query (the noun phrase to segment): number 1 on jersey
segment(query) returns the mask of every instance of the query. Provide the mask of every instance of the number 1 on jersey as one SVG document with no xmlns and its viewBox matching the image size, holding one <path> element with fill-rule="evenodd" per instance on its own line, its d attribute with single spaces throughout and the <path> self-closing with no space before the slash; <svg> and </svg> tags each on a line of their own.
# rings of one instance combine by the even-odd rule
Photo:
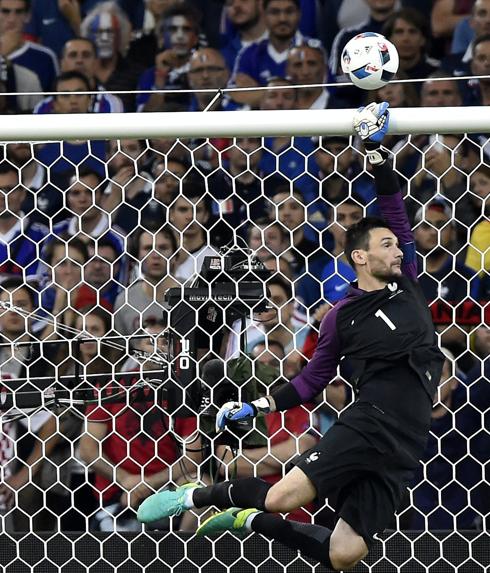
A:
<svg viewBox="0 0 490 573">
<path fill-rule="evenodd" d="M 388 326 L 391 330 L 396 330 L 396 326 L 381 309 L 379 309 L 375 314 L 375 316 L 382 319 Z"/>
</svg>

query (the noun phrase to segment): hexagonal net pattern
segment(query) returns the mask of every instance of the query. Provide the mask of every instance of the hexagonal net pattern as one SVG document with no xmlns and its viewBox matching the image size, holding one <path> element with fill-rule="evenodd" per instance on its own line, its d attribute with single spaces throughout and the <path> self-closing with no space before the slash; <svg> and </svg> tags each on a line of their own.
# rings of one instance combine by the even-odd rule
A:
<svg viewBox="0 0 490 573">
<path fill-rule="evenodd" d="M 226 534 L 212 540 L 199 540 L 194 533 L 210 511 L 195 509 L 144 528 L 136 519 L 136 509 L 149 495 L 191 481 L 205 484 L 253 475 L 275 484 L 289 471 L 297 457 L 312 448 L 356 398 L 349 362 L 342 360 L 335 379 L 313 400 L 284 412 L 274 412 L 215 432 L 215 415 L 224 401 L 257 399 L 300 374 L 315 352 L 321 320 L 345 296 L 355 276 L 344 252 L 346 230 L 364 217 L 381 215 L 372 170 L 358 140 L 349 135 L 322 137 L 92 141 L 3 144 L 0 166 L 0 370 L 2 382 L 1 483 L 2 571 L 144 571 L 314 571 L 316 564 L 256 534 L 241 540 Z M 416 243 L 419 278 L 446 360 L 434 405 L 426 449 L 389 526 L 356 571 L 436 571 L 483 572 L 489 563 L 487 525 L 490 495 L 486 470 L 490 448 L 489 404 L 490 178 L 485 139 L 466 135 L 388 136 L 387 141 Z M 287 518 L 334 527 L 337 499 L 316 499 Z"/>
</svg>

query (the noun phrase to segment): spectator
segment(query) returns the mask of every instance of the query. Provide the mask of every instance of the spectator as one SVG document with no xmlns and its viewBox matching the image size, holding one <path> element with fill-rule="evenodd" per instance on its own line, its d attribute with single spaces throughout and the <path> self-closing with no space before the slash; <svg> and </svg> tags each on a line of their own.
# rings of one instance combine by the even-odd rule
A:
<svg viewBox="0 0 490 573">
<path fill-rule="evenodd" d="M 26 190 L 26 196 L 20 209 L 27 215 L 31 221 L 49 226 L 51 222 L 56 223 L 69 215 L 64 208 L 63 194 L 61 190 L 66 188 L 68 184 L 68 178 L 52 173 L 48 181 L 48 169 L 34 159 L 34 151 L 30 144 L 18 142 L 6 144 L 6 152 L 8 161 L 20 172 L 20 183 Z"/>
<path fill-rule="evenodd" d="M 153 193 L 152 198 L 143 208 L 141 218 L 143 227 L 147 228 L 157 226 L 167 219 L 169 206 L 173 199 L 181 181 L 188 170 L 188 164 L 177 155 L 170 154 L 166 159 L 157 156 L 154 160 L 151 169 L 151 174 L 154 179 L 153 184 Z"/>
<path fill-rule="evenodd" d="M 344 297 L 347 292 L 347 288 L 351 282 L 355 281 L 356 276 L 346 257 L 344 252 L 345 242 L 345 235 L 347 230 L 362 219 L 364 214 L 362 204 L 353 194 L 352 198 L 349 197 L 336 205 L 330 212 L 330 223 L 328 230 L 334 238 L 334 245 L 331 252 L 332 256 L 326 265 L 321 277 L 323 285 L 323 298 L 330 303 L 333 304 Z"/>
<path fill-rule="evenodd" d="M 126 399 L 88 408 L 86 413 L 88 420 L 87 431 L 82 435 L 80 451 L 82 458 L 89 467 L 95 471 L 95 483 L 102 508 L 94 517 L 92 527 L 99 530 L 138 530 L 142 527 L 136 521 L 134 511 L 147 496 L 165 487 L 188 481 L 190 475 L 197 475 L 198 466 L 202 458 L 199 434 L 195 435 L 191 448 L 180 451 L 175 438 L 169 431 L 170 422 L 165 403 L 155 402 L 155 396 L 151 394 L 132 401 L 131 408 L 127 408 Z M 180 439 L 196 434 L 196 418 L 179 418 L 172 429 Z M 154 353 L 152 341 L 155 332 L 149 332 L 149 341 L 141 338 L 137 344 L 139 350 Z M 146 360 L 143 369 L 154 370 L 154 364 Z M 140 377 L 136 375 L 129 385 L 138 381 Z M 128 389 L 128 383 L 120 382 L 121 387 Z M 111 376 L 107 384 L 113 385 Z"/>
<path fill-rule="evenodd" d="M 490 34 L 486 34 L 476 39 L 473 44 L 473 55 L 470 64 L 471 75 L 480 76 L 488 76 L 490 68 Z M 470 89 L 465 92 L 465 104 L 470 105 L 489 105 L 490 101 L 490 79 L 486 78 L 481 78 L 477 80 L 471 80 L 469 84 Z"/>
<path fill-rule="evenodd" d="M 417 172 L 412 182 L 412 196 L 418 204 L 427 202 L 439 191 L 443 196 L 453 201 L 457 201 L 466 190 L 467 184 L 467 178 L 466 173 L 470 172 L 478 165 L 480 149 L 470 140 L 463 135 L 440 135 L 430 137 L 428 145 L 422 148 L 423 158 L 420 158 L 416 169 Z"/>
<path fill-rule="evenodd" d="M 136 139 L 124 139 L 119 141 L 114 139 L 109 142 L 109 157 L 108 168 L 111 181 L 104 191 L 103 204 L 104 211 L 110 213 L 112 222 L 128 233 L 137 227 L 140 221 L 141 211 L 151 198 L 152 183 L 153 177 L 141 169 L 145 154 L 144 141 Z"/>
<path fill-rule="evenodd" d="M 294 311 L 293 323 L 296 328 L 304 327 L 307 321 L 306 312 L 314 308 L 320 301 L 322 296 L 320 280 L 324 265 L 324 253 L 320 247 L 318 239 L 312 241 L 306 230 L 313 230 L 307 222 L 307 217 L 304 196 L 296 189 L 290 190 L 289 185 L 283 185 L 277 187 L 270 199 L 275 209 L 271 209 L 270 217 L 271 221 L 278 220 L 286 235 L 283 251 L 280 253 L 290 264 L 294 274 L 295 286 L 295 297 L 296 303 Z"/>
<path fill-rule="evenodd" d="M 467 193 L 463 194 L 456 204 L 456 220 L 466 227 L 471 228 L 482 219 L 490 216 L 490 167 L 483 162 L 472 173 L 469 179 L 469 189 Z"/>
<path fill-rule="evenodd" d="M 229 79 L 229 72 L 224 59 L 220 52 L 211 48 L 201 48 L 192 54 L 189 61 L 188 78 L 189 86 L 192 90 L 196 90 L 192 97 L 188 111 L 231 111 L 236 110 L 239 106 L 227 95 L 222 95 L 209 107 L 219 90 L 226 87 Z M 200 92 L 199 90 L 216 90 L 215 93 Z"/>
<path fill-rule="evenodd" d="M 25 40 L 23 36 L 23 29 L 29 18 L 30 0 L 0 0 L 0 11 L 2 15 L 0 19 L 0 53 L 13 63 L 27 68 L 36 74 L 44 91 L 50 90 L 58 74 L 58 62 L 55 53 L 49 48 Z"/>
<path fill-rule="evenodd" d="M 272 254 L 260 256 L 260 259 L 264 266 L 272 272 L 272 277 L 279 276 L 288 280 L 293 281 L 294 275 L 292 270 L 291 265 L 284 256 L 280 256 Z"/>
<path fill-rule="evenodd" d="M 20 183 L 18 170 L 7 161 L 0 162 L 0 273 L 2 277 L 14 275 L 24 279 L 38 277 L 39 270 L 39 251 L 48 233 L 48 228 L 32 220 L 20 210 L 26 196 L 26 190 Z"/>
<path fill-rule="evenodd" d="M 39 327 L 43 327 L 42 338 L 47 339 L 60 337 L 71 338 L 73 333 L 71 329 L 75 327 L 78 309 L 82 307 L 84 303 L 80 296 L 80 292 L 82 284 L 82 270 L 88 259 L 88 252 L 85 243 L 76 237 L 72 238 L 68 241 L 68 237 L 62 236 L 48 242 L 43 252 L 43 260 L 48 269 L 45 286 L 42 292 L 42 308 L 45 315 L 56 318 L 56 325 L 50 322 L 46 325 L 41 319 Z"/>
<path fill-rule="evenodd" d="M 54 142 L 41 145 L 36 148 L 36 159 L 44 165 L 50 165 L 50 174 L 54 173 L 58 176 L 71 176 L 75 170 L 74 166 L 96 169 L 101 175 L 105 173 L 105 150 L 104 141 L 95 141 Z M 56 94 L 53 101 L 53 112 L 60 114 L 85 113 L 90 112 L 91 96 L 85 93 L 76 93 L 90 91 L 90 85 L 88 79 L 78 71 L 63 72 L 56 80 L 55 87 Z"/>
<path fill-rule="evenodd" d="M 287 251 L 289 244 L 289 235 L 283 225 L 276 220 L 268 220 L 261 222 L 251 222 L 247 231 L 247 243 L 249 248 L 263 261 L 267 260 L 271 255 L 275 259 Z M 287 258 L 280 257 L 284 260 Z"/>
<path fill-rule="evenodd" d="M 97 172 L 88 168 L 80 171 L 78 177 L 72 177 L 70 186 L 67 192 L 67 204 L 72 217 L 54 226 L 54 235 L 59 236 L 66 232 L 70 236 L 76 236 L 85 242 L 103 236 L 110 239 L 116 248 L 119 257 L 123 252 L 124 232 L 110 223 L 109 218 L 103 207 L 103 191 L 104 181 Z"/>
<path fill-rule="evenodd" d="M 470 13 L 472 1 L 462 2 L 455 0 L 436 0 L 432 8 L 431 19 L 431 26 L 433 38 L 440 38 L 451 39 L 457 25 L 462 21 L 464 17 Z"/>
<path fill-rule="evenodd" d="M 429 49 L 430 37 L 430 28 L 423 15 L 416 10 L 411 8 L 405 8 L 392 14 L 384 24 L 382 33 L 394 44 L 397 49 L 400 60 L 400 69 L 404 71 L 410 79 L 425 78 L 438 69 L 439 65 L 438 61 L 431 58 L 427 55 Z"/>
<path fill-rule="evenodd" d="M 100 0 L 81 0 L 76 2 L 68 1 L 61 2 L 58 0 L 32 0 L 30 17 L 25 28 L 25 33 L 28 39 L 34 42 L 38 42 L 48 47 L 60 57 L 64 44 L 77 36 L 80 30 L 81 19 L 86 14 L 88 10 Z"/>
<path fill-rule="evenodd" d="M 135 332 L 142 327 L 143 323 L 148 320 L 159 321 L 167 312 L 163 305 L 164 294 L 167 289 L 178 285 L 174 278 L 175 268 L 178 262 L 177 243 L 171 230 L 166 226 L 153 232 L 139 227 L 132 236 L 132 256 L 134 261 L 138 261 L 138 268 L 137 279 L 125 290 L 118 295 L 115 304 L 115 328 L 118 333 L 125 336 Z"/>
<path fill-rule="evenodd" d="M 304 197 L 308 197 L 309 201 L 305 201 L 305 204 L 310 203 L 311 197 L 318 198 L 318 182 L 313 175 L 314 169 L 311 159 L 314 149 L 314 144 L 311 138 L 302 136 L 293 138 L 284 136 L 285 137 L 264 137 L 263 142 L 264 151 L 260 167 L 264 176 L 272 175 L 267 184 L 268 190 L 266 195 L 270 195 L 274 187 L 280 185 L 289 185 L 289 181 L 294 181 L 294 186 L 301 192 Z M 307 226 L 307 232 L 308 238 L 316 240 L 315 233 L 310 234 L 311 227 Z"/>
<path fill-rule="evenodd" d="M 488 459 L 487 453 L 482 450 L 478 442 L 485 440 L 488 448 L 489 442 L 488 435 L 476 435 L 481 428 L 481 416 L 467 401 L 467 396 L 462 385 L 454 375 L 454 355 L 447 349 L 443 349 L 446 356 L 438 393 L 434 403 L 429 441 L 422 463 L 413 481 L 413 500 L 415 508 L 412 525 L 413 529 L 447 529 L 455 527 L 459 529 L 469 529 L 477 527 L 478 513 L 482 511 L 483 501 L 481 497 L 481 488 L 475 487 L 480 481 L 484 480 L 483 465 Z"/>
<path fill-rule="evenodd" d="M 407 75 L 401 70 L 396 74 L 395 79 L 376 90 L 369 90 L 367 98 L 368 102 L 386 101 L 390 104 L 390 108 L 405 107 L 418 107 L 420 103 L 417 91 L 411 83 L 405 82 L 397 82 L 397 80 L 408 80 Z M 433 87 L 437 89 L 438 82 L 432 82 Z M 438 72 L 434 72 L 430 77 L 437 77 Z M 453 84 L 450 80 L 448 83 Z"/>
<path fill-rule="evenodd" d="M 488 217 L 488 199 L 486 210 L 487 216 L 483 218 L 480 222 L 476 224 L 471 233 L 469 242 L 469 246 L 466 257 L 466 265 L 478 273 L 484 280 L 485 276 L 488 282 L 488 274 L 490 270 L 490 251 L 489 247 L 490 241 L 490 221 Z"/>
<path fill-rule="evenodd" d="M 474 45 L 475 39 L 490 33 L 490 4 L 489 0 L 476 0 L 472 8 L 471 15 L 469 19 L 469 24 L 471 31 L 471 39 L 463 49 L 444 58 L 442 62 L 442 68 L 455 76 L 469 75 L 470 63 L 473 57 Z"/>
<path fill-rule="evenodd" d="M 468 301 L 469 296 L 474 301 L 478 299 L 479 281 L 473 270 L 456 260 L 452 252 L 456 235 L 456 231 L 451 209 L 445 201 L 435 198 L 416 213 L 414 234 L 418 253 L 425 259 L 419 263 L 419 269 L 425 269 L 419 278 L 419 283 L 427 300 L 430 304 L 433 318 L 436 328 L 441 334 L 442 343 L 459 355 L 461 351 L 466 349 L 467 339 L 464 328 L 470 327 L 465 316 L 466 309 L 461 302 Z M 480 319 L 479 309 L 475 308 L 478 323 Z M 452 317 L 456 307 L 455 319 Z"/>
<path fill-rule="evenodd" d="M 486 398 L 485 406 L 481 411 L 488 411 L 489 403 L 487 388 L 488 381 L 490 378 L 490 329 L 487 323 L 480 326 L 472 333 L 471 338 L 470 348 L 474 356 L 474 364 L 467 374 L 466 382 L 471 392 L 482 387 Z M 476 401 L 471 400 L 472 397 L 470 392 L 470 401 L 477 406 Z"/>
<path fill-rule="evenodd" d="M 53 357 L 53 348 L 49 345 L 44 345 L 42 353 L 38 338 L 33 331 L 33 314 L 38 310 L 38 293 L 20 277 L 8 277 L 0 283 L 0 300 L 2 304 L 0 311 L 0 337 L 2 341 L 0 348 L 1 377 L 6 376 L 15 379 L 17 389 L 21 384 L 26 391 L 28 386 L 33 389 L 32 384 L 52 384 L 46 377 L 54 374 L 53 367 L 48 360 Z M 18 345 L 10 346 L 2 343 L 15 341 Z"/>
<path fill-rule="evenodd" d="M 253 44 L 246 48 L 238 55 L 230 83 L 234 87 L 252 87 L 266 84 L 271 77 L 284 77 L 285 75 L 288 52 L 292 46 L 299 45 L 303 42 L 303 37 L 298 28 L 301 15 L 299 0 L 264 0 L 265 23 L 268 31 L 268 38 Z M 234 99 L 240 103 L 244 103 L 254 106 L 258 106 L 262 96 L 261 92 L 252 91 L 234 94 Z"/>
<path fill-rule="evenodd" d="M 105 87 L 98 83 L 95 73 L 97 62 L 97 50 L 95 44 L 87 38 L 72 38 L 64 44 L 61 58 L 60 67 L 62 73 L 74 71 L 78 71 L 88 79 L 91 91 L 99 90 L 101 92 L 105 91 Z M 101 93 L 96 95 L 92 95 L 89 111 L 99 113 L 116 112 L 120 112 L 124 111 L 122 102 L 120 98 L 111 94 L 105 93 Z M 51 96 L 42 100 L 34 109 L 34 113 L 52 113 L 54 110 L 54 98 Z"/>
<path fill-rule="evenodd" d="M 277 369 L 279 374 L 280 367 L 282 362 L 285 358 L 285 349 L 279 341 L 272 339 L 267 339 L 256 344 L 252 349 L 250 353 L 251 357 L 257 362 L 264 364 Z"/>
<path fill-rule="evenodd" d="M 120 268 L 121 260 L 120 255 L 117 251 L 113 242 L 108 238 L 102 236 L 95 241 L 91 240 L 87 243 L 88 259 L 84 269 L 84 280 L 79 292 L 79 304 L 84 307 L 91 305 L 100 305 L 112 311 L 117 296 L 122 286 L 113 278 L 120 276 Z"/>
<path fill-rule="evenodd" d="M 109 217 L 101 206 L 103 194 L 103 181 L 97 172 L 90 169 L 84 169 L 79 172 L 79 177 L 73 176 L 67 192 L 67 206 L 73 216 L 55 225 L 53 229 L 53 237 L 76 237 L 88 244 L 93 239 L 97 240 L 102 237 L 112 243 L 119 259 L 118 274 L 112 277 L 121 284 L 125 284 L 127 276 L 127 262 L 125 258 L 120 259 L 124 253 L 124 234 L 123 230 L 110 224 Z"/>
<path fill-rule="evenodd" d="M 126 58 L 129 45 L 131 30 L 131 25 L 127 17 L 115 1 L 105 1 L 93 7 L 83 20 L 80 29 L 80 35 L 90 39 L 95 45 L 97 49 L 97 58 L 95 64 L 95 75 L 97 82 L 103 85 L 108 92 L 127 91 L 136 90 L 138 79 L 143 70 L 143 66 L 133 59 Z M 134 95 L 130 94 L 121 94 L 125 111 L 134 111 L 135 107 Z"/>
<path fill-rule="evenodd" d="M 264 340 L 270 338 L 280 343 L 284 348 L 286 355 L 295 350 L 300 350 L 303 345 L 306 334 L 306 329 L 302 324 L 297 326 L 293 322 L 293 317 L 295 302 L 293 298 L 292 283 L 283 278 L 277 276 L 267 280 L 267 286 L 270 292 L 269 302 L 272 304 L 273 310 L 260 314 L 260 321 L 249 324 L 247 331 L 247 352 L 251 351 L 255 345 Z"/>
<path fill-rule="evenodd" d="M 297 105 L 297 89 L 268 89 L 263 91 L 260 101 L 260 110 L 273 110 L 296 109 Z M 284 86 L 293 86 L 293 83 L 288 79 L 277 77 L 272 77 L 266 82 L 267 88 L 272 88 Z"/>
<path fill-rule="evenodd" d="M 369 19 L 370 9 L 367 2 L 357 3 L 352 3 L 351 0 L 325 0 L 321 4 L 317 24 L 318 34 L 328 53 L 331 53 L 333 42 L 340 30 L 352 28 L 357 29 Z"/>
<path fill-rule="evenodd" d="M 161 29 L 166 11 L 173 7 L 173 6 L 182 2 L 182 0 L 148 0 L 146 2 L 144 22 L 143 22 L 146 29 L 147 30 L 153 29 L 154 33 L 155 33 Z"/>
<path fill-rule="evenodd" d="M 428 107 L 462 106 L 462 95 L 457 81 L 439 79 L 446 76 L 446 72 L 439 70 L 430 74 L 425 82 L 423 82 L 421 92 L 421 107 Z"/>
<path fill-rule="evenodd" d="M 447 77 L 447 73 L 441 70 L 437 70 L 429 75 L 427 79 L 422 85 L 420 97 L 420 103 L 421 107 L 434 107 L 457 106 L 462 105 L 462 95 L 457 81 L 449 80 L 439 80 L 443 77 Z M 408 179 L 412 179 L 414 175 L 420 171 L 421 167 L 419 163 L 421 150 L 428 147 L 430 142 L 429 136 L 425 135 L 411 135 L 406 138 L 399 139 L 397 143 L 391 147 L 396 156 L 396 160 L 397 170 L 401 173 Z M 446 167 L 439 173 L 444 173 Z M 431 153 L 428 158 L 430 164 L 430 157 Z"/>
<path fill-rule="evenodd" d="M 233 70 L 237 56 L 240 52 L 252 44 L 266 39 L 267 35 L 263 9 L 262 0 L 231 0 L 226 2 L 223 11 L 223 15 L 229 24 L 229 30 L 222 31 L 222 40 L 221 51 L 224 57 L 229 70 Z"/>
<path fill-rule="evenodd" d="M 75 70 L 68 72 L 64 72 L 57 77 L 55 85 L 55 92 L 61 92 L 54 97 L 52 107 L 53 112 L 62 114 L 69 113 L 88 113 L 90 110 L 90 95 L 86 93 L 76 93 L 79 92 L 88 92 L 91 88 L 88 78 L 80 72 Z"/>
<path fill-rule="evenodd" d="M 205 256 L 217 255 L 217 251 L 211 246 L 210 235 L 208 228 L 211 215 L 211 201 L 200 184 L 189 179 L 183 182 L 181 194 L 177 194 L 169 208 L 169 221 L 174 229 L 179 251 L 179 263 L 175 270 L 174 278 L 181 283 L 186 281 L 200 271 Z"/>
<path fill-rule="evenodd" d="M 336 107 L 328 90 L 319 86 L 327 81 L 327 60 L 325 52 L 319 40 L 308 40 L 304 44 L 295 47 L 290 50 L 288 57 L 286 70 L 287 76 L 294 85 L 310 85 L 313 87 L 304 87 L 297 90 L 296 99 L 296 107 L 299 109 L 324 109 L 330 107 Z"/>
<path fill-rule="evenodd" d="M 11 510 L 15 503 L 16 511 L 4 517 L 7 530 L 25 531 L 32 530 L 33 525 L 28 518 L 36 515 L 43 506 L 41 491 L 33 485 L 58 440 L 52 438 L 56 431 L 56 420 L 49 412 L 43 411 L 32 415 L 10 427 L 2 427 L 2 433 L 10 432 L 8 443 L 15 441 L 15 448 L 4 450 L 2 458 L 2 484 L 0 488 L 0 497 L 3 513 Z M 37 293 L 20 278 L 9 278 L 0 284 L 0 302 L 11 305 L 20 311 L 0 309 L 0 357 L 2 385 L 5 389 L 15 392 L 20 390 L 26 392 L 44 389 L 49 385 L 54 374 L 53 363 L 53 349 L 48 345 L 40 346 L 39 341 L 32 329 L 32 315 L 38 307 Z M 39 524 L 34 520 L 35 528 Z"/>
<path fill-rule="evenodd" d="M 39 80 L 36 74 L 26 67 L 12 63 L 1 54 L 1 46 L 0 48 L 0 94 L 5 93 L 12 93 L 16 95 L 1 96 L 0 102 L 2 109 L 2 113 L 8 114 L 12 114 L 21 112 L 26 113 L 30 113 L 35 106 L 42 98 L 41 92 L 42 88 Z M 29 95 L 21 95 L 26 92 Z"/>
<path fill-rule="evenodd" d="M 159 45 L 160 52 L 156 54 L 154 67 L 146 70 L 139 79 L 138 90 L 176 90 L 188 88 L 186 75 L 190 58 L 193 51 L 198 45 L 199 39 L 199 15 L 193 7 L 187 4 L 178 4 L 164 12 L 162 34 Z M 159 93 L 155 91 L 151 93 L 140 93 L 136 100 L 138 111 L 162 111 L 163 106 L 172 103 L 178 107 L 187 108 L 189 101 L 182 94 L 174 95 Z"/>
<path fill-rule="evenodd" d="M 299 190 L 295 189 L 291 192 L 289 188 L 284 185 L 279 185 L 271 196 L 271 203 L 270 216 L 271 220 L 278 219 L 285 230 L 290 233 L 287 242 L 287 250 L 283 253 L 291 263 L 296 276 L 300 275 L 307 268 L 309 273 L 315 273 L 322 254 L 319 249 L 319 244 L 307 238 L 305 232 L 307 225 L 305 202 L 303 196 Z"/>
<path fill-rule="evenodd" d="M 327 203 L 337 203 L 352 193 L 357 194 L 362 200 L 362 205 L 368 205 L 368 215 L 377 214 L 377 207 L 374 202 L 376 197 L 372 178 L 363 171 L 359 153 L 352 147 L 349 137 L 337 136 L 322 137 L 308 169 L 321 183 L 321 194 L 319 198 L 314 188 L 304 193 L 306 202 L 310 205 L 310 212 L 314 213 L 312 220 L 317 228 L 324 229 L 324 221 L 328 219 Z"/>
<path fill-rule="evenodd" d="M 245 231 L 250 221 L 256 221 L 267 216 L 267 206 L 263 194 L 262 183 L 260 176 L 259 164 L 262 157 L 261 138 L 237 138 L 234 144 L 227 149 L 228 164 L 217 173 L 212 175 L 209 180 L 209 186 L 212 191 L 213 199 L 212 214 L 219 220 L 213 227 L 213 233 L 217 244 L 225 245 L 231 242 L 238 243 L 238 237 L 245 237 Z"/>
</svg>

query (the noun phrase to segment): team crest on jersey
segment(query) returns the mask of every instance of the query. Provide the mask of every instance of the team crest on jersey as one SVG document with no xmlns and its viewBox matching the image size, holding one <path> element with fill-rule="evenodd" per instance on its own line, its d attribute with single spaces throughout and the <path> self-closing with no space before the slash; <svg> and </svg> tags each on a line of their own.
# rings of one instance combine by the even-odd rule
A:
<svg viewBox="0 0 490 573">
<path fill-rule="evenodd" d="M 388 283 L 387 286 L 390 291 L 393 292 L 397 291 L 398 287 L 398 283 L 396 282 L 391 282 L 393 283 Z"/>
<path fill-rule="evenodd" d="M 321 452 L 315 451 L 317 452 L 313 452 L 306 458 L 305 462 L 308 464 L 313 463 L 311 462 L 316 462 L 319 458 L 321 454 Z"/>
</svg>

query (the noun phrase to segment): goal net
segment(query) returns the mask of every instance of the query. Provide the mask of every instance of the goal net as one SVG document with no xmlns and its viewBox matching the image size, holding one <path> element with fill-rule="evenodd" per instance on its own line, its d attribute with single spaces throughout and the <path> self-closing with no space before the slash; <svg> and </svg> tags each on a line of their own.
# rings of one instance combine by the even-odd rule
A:
<svg viewBox="0 0 490 573">
<path fill-rule="evenodd" d="M 141 528 L 134 511 L 149 494 L 192 480 L 207 484 L 234 477 L 259 476 L 272 483 L 281 479 L 299 454 L 310 449 L 354 400 L 348 364 L 342 364 L 337 377 L 316 400 L 285 413 L 275 413 L 217 435 L 213 426 L 217 407 L 229 399 L 254 399 L 299 373 L 316 349 L 319 323 L 355 278 L 343 254 L 344 230 L 364 216 L 378 214 L 373 176 L 351 128 L 353 110 L 316 111 L 108 115 L 2 117 L 0 175 L 0 356 L 2 424 L 0 438 L 1 571 L 86 571 L 265 572 L 321 570 L 317 565 L 256 534 L 239 540 L 226 533 L 214 540 L 195 538 L 195 528 L 209 513 L 194 513 Z M 387 139 L 415 235 L 421 284 L 447 359 L 434 408 L 429 445 L 395 519 L 356 572 L 485 572 L 490 560 L 487 527 L 490 498 L 487 469 L 490 446 L 489 406 L 490 178 L 487 111 L 483 108 L 424 109 L 394 109 Z M 333 500 L 317 500 L 289 517 L 332 527 L 335 517 Z"/>
</svg>

